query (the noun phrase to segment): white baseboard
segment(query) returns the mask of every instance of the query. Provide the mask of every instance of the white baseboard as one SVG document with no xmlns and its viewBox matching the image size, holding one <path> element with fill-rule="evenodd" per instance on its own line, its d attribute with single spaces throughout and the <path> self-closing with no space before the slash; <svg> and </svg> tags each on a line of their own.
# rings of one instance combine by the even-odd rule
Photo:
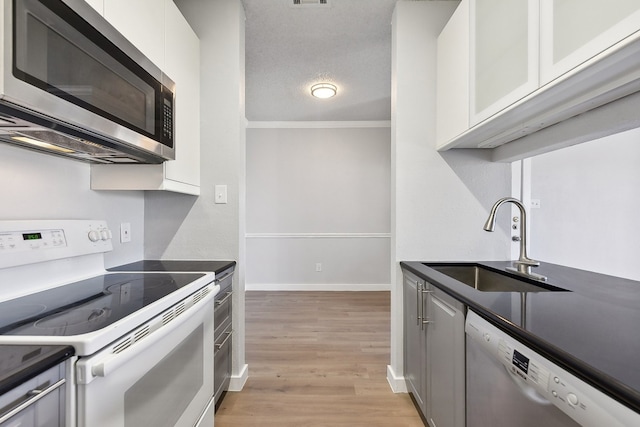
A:
<svg viewBox="0 0 640 427">
<path fill-rule="evenodd" d="M 239 375 L 231 375 L 228 390 L 234 392 L 238 392 L 242 390 L 248 378 L 248 364 L 244 364 L 241 370 Z"/>
<path fill-rule="evenodd" d="M 407 389 L 405 380 L 403 376 L 398 376 L 394 371 L 391 365 L 387 365 L 387 379 L 389 384 L 391 388 L 394 393 L 407 393 Z"/>
<path fill-rule="evenodd" d="M 328 291 L 390 291 L 391 287 L 390 284 L 251 284 L 247 283 L 245 286 L 245 291 Z"/>
</svg>

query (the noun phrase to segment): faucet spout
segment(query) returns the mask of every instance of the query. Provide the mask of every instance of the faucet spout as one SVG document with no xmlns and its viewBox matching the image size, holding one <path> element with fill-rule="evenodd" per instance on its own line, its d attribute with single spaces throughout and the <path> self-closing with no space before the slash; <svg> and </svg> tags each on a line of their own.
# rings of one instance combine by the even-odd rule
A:
<svg viewBox="0 0 640 427">
<path fill-rule="evenodd" d="M 521 222 L 520 220 L 519 253 L 519 259 L 513 262 L 516 267 L 515 271 L 519 274 L 539 280 L 546 280 L 546 277 L 531 273 L 530 268 L 533 266 L 539 266 L 541 262 L 529 258 L 527 254 L 527 229 L 526 210 L 523 204 L 517 199 L 510 197 L 506 197 L 498 200 L 493 206 L 483 228 L 485 231 L 492 232 L 495 230 L 496 215 L 499 208 L 506 203 L 512 203 L 516 205 L 520 212 Z"/>
</svg>

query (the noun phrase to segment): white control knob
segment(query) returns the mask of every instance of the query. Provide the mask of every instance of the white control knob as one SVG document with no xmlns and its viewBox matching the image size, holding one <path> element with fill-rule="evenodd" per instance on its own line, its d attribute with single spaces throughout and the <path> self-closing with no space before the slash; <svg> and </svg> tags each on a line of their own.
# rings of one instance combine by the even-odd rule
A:
<svg viewBox="0 0 640 427">
<path fill-rule="evenodd" d="M 95 230 L 91 230 L 88 234 L 89 241 L 96 242 L 100 239 L 100 234 L 96 231 Z"/>
<path fill-rule="evenodd" d="M 577 396 L 573 393 L 568 393 L 567 397 L 567 401 L 573 406 L 576 406 L 579 402 L 579 400 Z"/>
<path fill-rule="evenodd" d="M 484 336 L 485 341 L 490 342 L 491 340 L 491 335 L 488 333 L 484 333 L 483 338 Z"/>
<path fill-rule="evenodd" d="M 105 241 L 109 239 L 110 238 L 108 230 L 102 230 L 100 234 L 102 240 Z"/>
</svg>

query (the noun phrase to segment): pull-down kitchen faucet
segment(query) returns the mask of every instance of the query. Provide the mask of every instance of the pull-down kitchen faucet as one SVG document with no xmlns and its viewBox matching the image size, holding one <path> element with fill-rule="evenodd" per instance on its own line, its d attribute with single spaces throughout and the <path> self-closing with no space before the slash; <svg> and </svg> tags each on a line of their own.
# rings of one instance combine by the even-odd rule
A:
<svg viewBox="0 0 640 427">
<path fill-rule="evenodd" d="M 520 211 L 521 216 L 520 235 L 519 241 L 520 247 L 519 259 L 513 262 L 516 268 L 510 267 L 506 269 L 520 275 L 540 281 L 546 281 L 547 277 L 531 272 L 531 267 L 539 266 L 540 262 L 529 258 L 527 255 L 526 240 L 527 236 L 526 219 L 526 213 L 524 205 L 516 198 L 506 197 L 499 200 L 493 205 L 488 218 L 484 226 L 484 231 L 493 232 L 495 228 L 496 214 L 499 207 L 503 204 L 508 202 L 516 205 Z"/>
</svg>

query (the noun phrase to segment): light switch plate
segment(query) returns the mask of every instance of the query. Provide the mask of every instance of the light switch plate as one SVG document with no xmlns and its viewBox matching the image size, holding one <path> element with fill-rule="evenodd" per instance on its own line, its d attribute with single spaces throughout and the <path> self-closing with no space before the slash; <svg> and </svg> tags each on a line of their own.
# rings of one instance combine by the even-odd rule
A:
<svg viewBox="0 0 640 427">
<path fill-rule="evenodd" d="M 226 204 L 227 202 L 227 185 L 215 185 L 215 203 L 218 204 Z"/>
</svg>

